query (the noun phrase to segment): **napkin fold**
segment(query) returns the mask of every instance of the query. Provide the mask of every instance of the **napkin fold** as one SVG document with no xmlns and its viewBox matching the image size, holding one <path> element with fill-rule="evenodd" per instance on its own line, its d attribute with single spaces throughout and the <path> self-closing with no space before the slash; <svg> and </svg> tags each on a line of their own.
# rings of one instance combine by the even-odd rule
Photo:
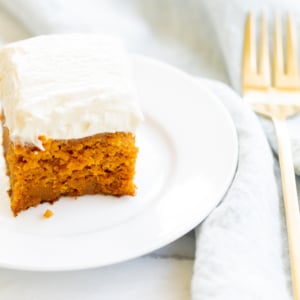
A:
<svg viewBox="0 0 300 300">
<path fill-rule="evenodd" d="M 247 107 L 239 96 L 223 84 L 211 81 L 204 81 L 225 105 L 231 114 L 237 128 L 239 140 L 239 162 L 237 174 L 231 187 L 221 203 L 199 227 L 196 231 L 196 243 L 197 247 L 192 285 L 192 296 L 193 300 L 204 299 L 276 299 L 281 300 L 292 299 L 291 293 L 286 236 L 277 161 L 274 161 L 265 135 L 275 152 L 276 145 L 272 124 L 264 119 L 259 120 Z M 300 6 L 297 1 L 289 0 L 242 1 L 238 0 L 225 1 L 221 0 L 127 0 L 68 0 L 64 1 L 56 0 L 0 0 L 0 4 L 34 34 L 75 31 L 103 32 L 121 35 L 130 50 L 155 57 L 180 67 L 194 75 L 213 78 L 229 83 L 238 91 L 240 86 L 240 70 L 244 20 L 248 10 L 267 10 L 271 13 L 277 9 L 285 10 L 290 9 L 296 14 L 298 20 Z M 289 123 L 296 172 L 300 175 L 300 120 L 298 116 Z"/>
</svg>

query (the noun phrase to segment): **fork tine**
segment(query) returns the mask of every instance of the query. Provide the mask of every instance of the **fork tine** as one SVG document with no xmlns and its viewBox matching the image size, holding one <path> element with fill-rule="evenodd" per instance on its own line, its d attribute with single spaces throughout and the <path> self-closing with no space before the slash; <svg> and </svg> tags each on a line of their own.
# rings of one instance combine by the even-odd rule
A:
<svg viewBox="0 0 300 300">
<path fill-rule="evenodd" d="M 268 47 L 267 30 L 266 18 L 263 16 L 262 23 L 262 31 L 261 36 L 259 58 L 260 58 L 259 67 L 257 63 L 256 45 L 255 21 L 252 13 L 249 13 L 246 20 L 245 28 L 243 66 L 243 89 L 244 93 L 247 89 L 258 88 L 264 90 L 268 89 L 270 86 L 270 72 Z"/>
<path fill-rule="evenodd" d="M 275 25 L 274 48 L 273 68 L 274 80 L 274 87 L 283 90 L 299 90 L 300 86 L 299 80 L 299 76 L 297 62 L 297 52 L 296 48 L 295 27 L 294 27 L 291 15 L 288 15 L 287 20 L 287 25 L 286 54 L 286 71 L 285 73 L 284 60 L 283 49 L 282 32 L 281 23 L 279 15 L 276 15 Z"/>
<path fill-rule="evenodd" d="M 274 41 L 274 52 L 273 61 L 274 81 L 274 86 L 276 87 L 280 86 L 280 83 L 282 76 L 284 73 L 283 53 L 282 30 L 281 22 L 279 14 L 277 14 L 275 18 L 275 22 Z"/>
<path fill-rule="evenodd" d="M 286 71 L 287 75 L 296 76 L 298 76 L 298 71 L 296 47 L 296 41 L 295 26 L 290 13 L 289 13 L 287 17 L 287 39 L 286 43 L 287 49 L 286 47 L 287 56 Z"/>
<path fill-rule="evenodd" d="M 268 39 L 268 30 L 266 16 L 265 14 L 262 15 L 261 26 L 260 49 L 259 58 L 259 73 L 265 80 L 265 84 L 269 85 L 271 80 L 270 79 L 270 65 Z"/>
<path fill-rule="evenodd" d="M 246 20 L 245 31 L 244 42 L 244 46 L 243 67 L 243 84 L 244 84 L 248 82 L 247 77 L 249 74 L 253 74 L 257 72 L 256 57 L 256 50 L 255 29 L 255 25 L 253 19 L 253 14 L 249 13 Z"/>
</svg>

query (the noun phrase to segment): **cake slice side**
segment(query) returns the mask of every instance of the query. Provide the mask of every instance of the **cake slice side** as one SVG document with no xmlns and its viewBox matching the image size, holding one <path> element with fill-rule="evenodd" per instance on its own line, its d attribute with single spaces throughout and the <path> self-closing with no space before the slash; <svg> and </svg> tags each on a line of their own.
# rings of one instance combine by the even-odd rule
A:
<svg viewBox="0 0 300 300">
<path fill-rule="evenodd" d="M 87 194 L 102 194 L 118 196 L 128 195 L 133 196 L 136 188 L 133 181 L 135 172 L 135 166 L 138 150 L 135 144 L 135 136 L 131 133 L 120 132 L 112 133 L 103 133 L 81 139 L 63 140 L 53 140 L 40 137 L 44 150 L 41 150 L 32 145 L 27 145 L 15 144 L 11 142 L 8 129 L 3 126 L 3 138 L 4 152 L 11 188 L 10 192 L 11 202 L 11 209 L 16 217 L 20 211 L 44 202 L 53 202 L 57 200 L 62 196 L 79 196 Z"/>
</svg>

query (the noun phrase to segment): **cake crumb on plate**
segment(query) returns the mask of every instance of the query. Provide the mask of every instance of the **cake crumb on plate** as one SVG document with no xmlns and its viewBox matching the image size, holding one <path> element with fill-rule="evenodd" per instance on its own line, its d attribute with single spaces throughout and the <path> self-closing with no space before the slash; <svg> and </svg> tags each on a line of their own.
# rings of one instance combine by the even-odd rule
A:
<svg viewBox="0 0 300 300">
<path fill-rule="evenodd" d="M 53 212 L 51 210 L 47 209 L 44 213 L 43 216 L 46 218 L 51 218 L 53 216 Z"/>
</svg>

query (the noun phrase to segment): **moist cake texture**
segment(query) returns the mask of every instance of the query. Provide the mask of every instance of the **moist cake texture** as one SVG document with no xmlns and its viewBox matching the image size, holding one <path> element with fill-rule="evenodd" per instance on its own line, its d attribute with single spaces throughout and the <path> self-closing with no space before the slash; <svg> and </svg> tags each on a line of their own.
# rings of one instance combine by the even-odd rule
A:
<svg viewBox="0 0 300 300">
<path fill-rule="evenodd" d="M 143 120 L 130 71 L 129 59 L 120 41 L 110 37 L 92 34 L 67 34 L 42 36 L 7 45 L 0 50 L 0 94 L 3 110 L 3 140 L 4 152 L 10 184 L 11 209 L 15 216 L 21 211 L 44 202 L 54 202 L 62 196 L 78 196 L 88 194 L 103 194 L 119 196 L 135 194 L 134 174 L 138 150 L 135 144 L 135 132 L 138 125 Z"/>
</svg>

